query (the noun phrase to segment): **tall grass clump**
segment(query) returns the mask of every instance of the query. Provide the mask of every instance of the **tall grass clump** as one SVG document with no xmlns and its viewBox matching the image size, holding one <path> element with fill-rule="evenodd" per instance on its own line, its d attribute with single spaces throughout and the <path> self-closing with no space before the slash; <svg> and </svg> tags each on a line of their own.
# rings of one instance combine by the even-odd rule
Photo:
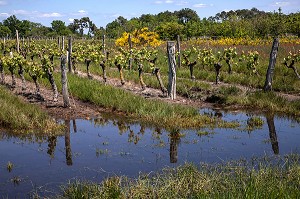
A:
<svg viewBox="0 0 300 199">
<path fill-rule="evenodd" d="M 25 103 L 21 99 L 7 91 L 4 87 L 0 86 L 0 127 L 7 129 L 16 130 L 22 130 L 27 131 L 36 130 L 49 131 L 54 129 L 57 127 L 54 121 L 50 119 L 48 115 L 44 112 L 40 110 L 37 106 Z"/>
<path fill-rule="evenodd" d="M 295 154 L 291 154 L 287 156 L 278 159 L 274 158 L 265 157 L 249 161 L 241 160 L 218 164 L 202 164 L 198 166 L 188 163 L 176 168 L 165 168 L 160 172 L 152 174 L 141 174 L 135 179 L 130 179 L 124 176 L 120 177 L 117 176 L 106 179 L 99 184 L 91 182 L 82 182 L 78 181 L 63 187 L 63 193 L 60 198 L 94 198 L 250 198 L 300 198 L 300 189 L 300 176 L 299 155 Z"/>
</svg>

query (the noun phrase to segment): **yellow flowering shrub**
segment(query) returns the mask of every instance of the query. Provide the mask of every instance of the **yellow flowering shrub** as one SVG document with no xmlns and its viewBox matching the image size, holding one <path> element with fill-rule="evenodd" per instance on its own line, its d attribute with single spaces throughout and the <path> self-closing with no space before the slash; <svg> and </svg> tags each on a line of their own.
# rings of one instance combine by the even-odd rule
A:
<svg viewBox="0 0 300 199">
<path fill-rule="evenodd" d="M 131 36 L 131 41 L 133 46 L 148 46 L 155 47 L 161 45 L 162 41 L 159 40 L 159 35 L 155 32 L 149 31 L 149 29 L 145 27 L 146 28 L 138 29 L 140 30 L 135 30 L 131 33 L 125 32 L 122 34 L 122 37 L 118 38 L 115 43 L 118 46 L 124 46 L 128 45 L 128 40 L 130 34 Z"/>
<path fill-rule="evenodd" d="M 221 38 L 213 40 L 214 39 L 198 39 L 196 40 L 196 44 L 201 45 L 205 45 L 218 46 L 223 45 L 225 46 L 242 45 L 256 46 L 263 45 L 268 45 L 272 44 L 273 40 L 271 37 L 267 39 L 262 39 L 258 38 L 254 39 L 248 38 Z M 280 39 L 280 43 L 291 44 L 300 44 L 300 39 L 296 37 L 281 37 Z"/>
</svg>

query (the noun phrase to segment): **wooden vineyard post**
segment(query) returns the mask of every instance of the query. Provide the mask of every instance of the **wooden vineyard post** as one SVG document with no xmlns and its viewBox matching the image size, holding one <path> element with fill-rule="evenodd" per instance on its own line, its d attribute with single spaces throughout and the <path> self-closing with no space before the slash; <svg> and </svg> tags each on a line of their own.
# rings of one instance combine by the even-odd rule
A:
<svg viewBox="0 0 300 199">
<path fill-rule="evenodd" d="M 60 36 L 58 36 L 58 41 L 57 39 L 58 45 L 58 50 L 61 50 L 61 43 Z"/>
<path fill-rule="evenodd" d="M 0 78 L 0 84 L 5 84 L 5 80 L 4 69 L 2 60 L 0 60 L 0 76 L 1 80 Z"/>
<path fill-rule="evenodd" d="M 181 66 L 181 56 L 180 41 L 180 35 L 177 35 L 177 50 L 178 56 L 177 54 L 178 58 L 177 56 L 178 60 L 178 68 L 182 67 Z"/>
<path fill-rule="evenodd" d="M 274 39 L 270 56 L 269 64 L 266 76 L 266 79 L 264 87 L 264 91 L 271 91 L 272 89 L 272 82 L 274 74 L 275 67 L 277 55 L 279 44 L 279 40 L 278 38 L 274 38 Z"/>
<path fill-rule="evenodd" d="M 131 36 L 129 33 L 128 40 L 129 48 L 130 52 L 129 63 L 129 70 L 133 69 L 132 68 L 132 61 L 133 63 L 132 54 L 132 45 Z"/>
<path fill-rule="evenodd" d="M 22 91 L 26 90 L 26 83 L 24 75 L 24 69 L 22 65 L 20 63 L 19 65 L 18 68 L 19 66 L 18 74 L 20 75 L 22 83 Z M 16 45 L 17 53 L 20 54 L 20 43 L 18 30 L 16 30 L 16 41 L 17 47 Z"/>
<path fill-rule="evenodd" d="M 86 66 L 87 70 L 87 74 L 88 78 L 92 79 L 93 77 L 90 73 L 89 69 L 91 61 L 91 59 L 85 59 Z"/>
<path fill-rule="evenodd" d="M 16 30 L 16 40 L 17 44 L 16 49 L 17 47 L 17 52 L 20 53 L 20 46 L 19 37 L 18 30 Z"/>
<path fill-rule="evenodd" d="M 140 62 L 138 69 L 139 73 L 139 78 L 142 89 L 145 90 L 146 86 L 146 85 L 143 80 L 143 66 Z"/>
<path fill-rule="evenodd" d="M 168 87 L 168 97 L 173 100 L 176 99 L 176 66 L 175 53 L 176 55 L 175 48 L 175 42 L 171 41 L 168 41 L 167 44 L 167 50 L 168 58 L 169 70 Z"/>
<path fill-rule="evenodd" d="M 68 40 L 68 70 L 71 74 L 72 72 L 72 37 L 70 36 Z"/>
<path fill-rule="evenodd" d="M 62 47 L 61 48 L 63 52 L 65 49 L 65 43 L 64 36 L 62 36 Z"/>
<path fill-rule="evenodd" d="M 215 83 L 218 84 L 219 83 L 220 75 L 220 70 L 222 66 L 219 62 L 217 63 L 215 63 L 214 66 L 216 73 L 216 79 Z"/>
<path fill-rule="evenodd" d="M 106 55 L 105 48 L 105 33 L 102 38 L 102 49 L 103 55 Z"/>
<path fill-rule="evenodd" d="M 67 78 L 66 67 L 66 57 L 67 56 L 63 55 L 61 57 L 61 75 L 62 89 L 62 93 L 63 97 L 64 107 L 70 107 L 70 102 L 68 90 Z"/>
</svg>

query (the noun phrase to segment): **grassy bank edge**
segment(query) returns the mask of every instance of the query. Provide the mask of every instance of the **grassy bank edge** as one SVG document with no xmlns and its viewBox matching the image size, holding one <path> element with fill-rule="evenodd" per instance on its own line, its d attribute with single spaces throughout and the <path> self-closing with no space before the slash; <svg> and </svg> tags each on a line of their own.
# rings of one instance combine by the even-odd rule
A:
<svg viewBox="0 0 300 199">
<path fill-rule="evenodd" d="M 23 133 L 38 132 L 48 133 L 52 133 L 56 131 L 60 131 L 62 129 L 60 125 L 57 125 L 55 121 L 53 120 L 44 112 L 37 106 L 32 104 L 29 104 L 23 101 L 19 98 L 13 94 L 6 88 L 2 85 L 0 85 L 0 127 L 12 131 L 19 131 Z"/>
<path fill-rule="evenodd" d="M 125 176 L 115 176 L 107 178 L 100 183 L 84 181 L 74 181 L 62 187 L 62 195 L 57 196 L 57 198 L 299 198 L 300 196 L 300 156 L 297 154 L 290 154 L 278 160 L 270 159 L 267 156 L 260 159 L 248 161 L 242 160 L 217 164 L 207 164 L 203 163 L 198 166 L 189 163 L 173 168 L 165 168 L 160 172 L 145 174 L 140 174 L 136 179 L 131 179 Z"/>
</svg>

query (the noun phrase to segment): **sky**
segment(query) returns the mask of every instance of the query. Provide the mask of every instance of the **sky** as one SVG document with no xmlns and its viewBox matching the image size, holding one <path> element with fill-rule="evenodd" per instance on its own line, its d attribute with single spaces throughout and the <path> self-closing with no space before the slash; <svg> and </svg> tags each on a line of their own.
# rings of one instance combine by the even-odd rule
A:
<svg viewBox="0 0 300 199">
<path fill-rule="evenodd" d="M 0 0 L 0 22 L 12 15 L 14 15 L 20 20 L 27 20 L 38 23 L 50 27 L 53 20 L 59 20 L 64 21 L 66 25 L 70 24 L 74 19 L 79 19 L 83 17 L 89 17 L 97 27 L 104 27 L 111 22 L 120 16 L 122 16 L 129 20 L 134 17 L 139 17 L 143 14 L 157 14 L 164 11 L 171 11 L 171 12 L 185 8 L 189 8 L 196 11 L 200 18 L 209 17 L 223 11 L 242 9 L 250 9 L 254 7 L 260 10 L 267 11 L 277 11 L 280 6 L 283 13 L 289 14 L 290 13 L 300 12 L 300 0 L 286 0 L 282 1 L 274 0 Z"/>
</svg>

